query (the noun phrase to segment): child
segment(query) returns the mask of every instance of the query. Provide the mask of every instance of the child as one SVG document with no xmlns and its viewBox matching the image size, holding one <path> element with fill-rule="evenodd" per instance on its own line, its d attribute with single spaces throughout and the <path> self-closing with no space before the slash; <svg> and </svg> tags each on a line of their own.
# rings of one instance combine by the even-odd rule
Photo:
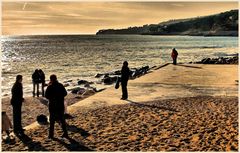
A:
<svg viewBox="0 0 240 153">
<path fill-rule="evenodd" d="M 10 138 L 10 130 L 9 132 L 10 128 L 12 128 L 12 124 L 10 120 L 9 119 L 9 118 L 4 110 L 3 112 L 2 110 L 2 132 L 4 132 L 4 130 L 7 134 L 8 138 Z"/>
</svg>

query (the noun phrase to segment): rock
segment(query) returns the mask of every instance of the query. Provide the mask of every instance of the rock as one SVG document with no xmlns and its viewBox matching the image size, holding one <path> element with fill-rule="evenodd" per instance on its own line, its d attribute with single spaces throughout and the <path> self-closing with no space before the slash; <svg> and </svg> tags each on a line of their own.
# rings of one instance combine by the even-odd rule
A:
<svg viewBox="0 0 240 153">
<path fill-rule="evenodd" d="M 114 75 L 121 75 L 121 70 L 118 70 L 114 72 Z"/>
<path fill-rule="evenodd" d="M 201 61 L 203 64 L 209 64 L 209 63 L 211 59 L 210 58 L 206 58 Z"/>
<path fill-rule="evenodd" d="M 238 56 L 233 56 L 235 57 L 225 57 L 211 58 L 213 59 L 209 58 L 204 58 L 203 60 L 195 62 L 197 64 L 238 64 Z M 194 62 L 190 62 L 188 63 L 192 63 Z"/>
<path fill-rule="evenodd" d="M 109 84 L 107 85 L 115 83 L 118 77 L 117 76 L 111 77 L 107 76 L 109 77 L 105 77 L 103 80 L 104 84 Z"/>
<path fill-rule="evenodd" d="M 95 78 L 99 78 L 103 76 L 105 74 L 100 74 L 98 73 L 95 77 Z"/>
<path fill-rule="evenodd" d="M 77 87 L 75 88 L 67 90 L 72 92 L 70 93 L 77 94 L 77 92 L 82 88 L 79 87 Z"/>
<path fill-rule="evenodd" d="M 81 95 L 88 96 L 95 94 L 95 91 L 94 90 L 90 90 L 89 89 L 85 90 L 85 92 Z"/>
<path fill-rule="evenodd" d="M 78 96 L 80 94 L 81 95 L 87 90 L 83 88 L 80 88 L 77 92 Z"/>
<path fill-rule="evenodd" d="M 65 87 L 71 86 L 67 83 L 63 84 L 64 88 Z"/>
<path fill-rule="evenodd" d="M 68 83 L 74 81 L 72 80 L 68 80 L 66 81 L 62 82 L 64 83 Z"/>
</svg>

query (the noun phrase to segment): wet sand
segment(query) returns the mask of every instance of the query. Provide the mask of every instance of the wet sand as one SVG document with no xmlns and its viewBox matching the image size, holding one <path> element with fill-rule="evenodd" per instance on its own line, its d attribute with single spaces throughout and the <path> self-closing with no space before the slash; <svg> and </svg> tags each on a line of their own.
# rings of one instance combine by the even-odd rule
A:
<svg viewBox="0 0 240 153">
<path fill-rule="evenodd" d="M 15 144 L 8 144 L 2 143 L 2 151 L 36 151 L 40 150 L 44 151 L 79 151 L 83 150 L 106 151 L 238 151 L 238 106 L 238 97 L 205 97 L 192 97 L 155 101 L 143 103 L 137 103 L 126 101 L 127 104 L 103 107 L 95 109 L 81 109 L 73 113 L 74 119 L 67 119 L 69 135 L 72 138 L 69 140 L 61 138 L 62 132 L 58 124 L 56 125 L 55 138 L 53 141 L 47 138 L 48 134 L 48 125 L 44 125 L 35 129 L 25 132 L 30 139 L 23 142 L 17 138 Z"/>
</svg>

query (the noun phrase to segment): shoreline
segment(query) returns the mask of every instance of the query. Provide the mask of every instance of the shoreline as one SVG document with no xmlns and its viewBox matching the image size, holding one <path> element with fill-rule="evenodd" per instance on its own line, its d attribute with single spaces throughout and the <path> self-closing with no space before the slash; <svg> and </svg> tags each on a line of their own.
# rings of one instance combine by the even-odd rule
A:
<svg viewBox="0 0 240 153">
<path fill-rule="evenodd" d="M 116 90 L 113 86 L 103 91 L 82 100 L 75 101 L 74 97 L 66 97 L 74 103 L 68 107 L 68 111 L 72 118 L 66 119 L 68 132 L 71 139 L 64 139 L 59 137 L 63 132 L 57 123 L 55 127 L 55 139 L 51 140 L 47 138 L 49 125 L 40 125 L 36 122 L 26 127 L 27 142 L 15 137 L 15 141 L 8 143 L 2 142 L 2 150 L 5 151 L 238 151 L 238 122 L 237 118 L 238 114 L 238 83 L 236 83 L 237 75 L 237 65 L 225 64 L 226 65 L 210 64 L 183 64 L 175 65 L 168 63 L 167 64 L 155 67 L 144 76 L 134 80 L 130 80 L 128 85 L 129 95 L 129 100 L 120 100 L 121 90 Z M 29 98 L 27 102 L 28 109 L 23 112 L 27 118 L 27 113 L 32 113 L 38 109 L 47 111 L 47 107 L 43 105 L 35 98 Z M 180 76 L 177 80 L 175 76 Z M 218 81 L 212 81 L 217 79 Z"/>
<path fill-rule="evenodd" d="M 98 92 L 95 87 L 91 87 L 91 81 L 81 80 L 77 81 L 80 82 L 82 83 L 80 84 L 85 86 L 83 88 L 79 87 L 75 87 L 69 90 L 68 89 L 68 94 L 65 98 L 65 101 L 68 107 L 96 94 L 97 93 L 109 88 L 113 87 L 117 78 L 119 75 L 119 70 L 109 72 L 105 73 L 99 73 L 94 76 L 99 78 L 102 77 L 102 83 L 104 83 L 105 79 L 109 81 L 105 84 L 106 88 L 102 88 Z M 22 115 L 23 120 L 22 123 L 23 127 L 24 127 L 28 126 L 36 121 L 37 114 L 38 115 L 43 114 L 47 116 L 49 115 L 47 103 L 45 97 L 37 97 L 33 98 L 32 96 L 27 96 L 23 98 L 25 98 L 25 102 L 23 102 L 22 111 L 23 117 Z M 147 66 L 139 68 L 131 68 L 137 72 L 135 76 L 131 77 L 130 81 L 140 77 L 171 64 L 172 63 L 167 63 L 158 66 L 154 66 L 150 68 Z M 11 120 L 12 118 L 12 108 L 10 104 L 10 96 L 8 97 L 4 97 L 1 99 L 2 103 L 2 111 L 6 111 Z M 190 64 L 209 64 L 200 61 L 195 63 L 190 62 Z M 63 84 L 65 86 L 69 83 L 69 79 L 68 81 L 64 81 Z M 233 57 L 235 59 L 236 56 L 238 60 L 238 54 Z M 36 108 L 32 113 L 32 107 Z M 231 65 L 230 63 L 226 63 L 226 66 L 227 65 Z M 219 65 L 215 63 L 211 63 L 215 65 Z M 221 60 L 221 57 L 217 58 Z M 225 64 L 220 64 L 224 66 Z M 237 63 L 233 63 L 234 65 Z M 201 60 L 204 61 L 205 59 Z M 215 60 L 216 62 L 216 59 L 212 59 Z"/>
</svg>

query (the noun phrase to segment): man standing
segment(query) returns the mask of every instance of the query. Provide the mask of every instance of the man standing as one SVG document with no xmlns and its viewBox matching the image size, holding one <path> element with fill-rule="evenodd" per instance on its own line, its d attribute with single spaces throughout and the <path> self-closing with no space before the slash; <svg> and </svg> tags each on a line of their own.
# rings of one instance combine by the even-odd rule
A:
<svg viewBox="0 0 240 153">
<path fill-rule="evenodd" d="M 124 61 L 123 64 L 121 71 L 121 80 L 122 92 L 122 96 L 121 100 L 125 100 L 128 99 L 127 83 L 128 83 L 130 71 L 128 67 L 128 62 L 126 61 Z"/>
<path fill-rule="evenodd" d="M 44 73 L 40 68 L 38 72 L 39 72 L 40 81 L 42 90 L 42 95 L 44 98 L 44 93 L 45 79 L 45 74 Z"/>
<path fill-rule="evenodd" d="M 66 128 L 66 124 L 64 116 L 64 98 L 67 94 L 67 92 L 63 85 L 57 81 L 57 76 L 55 75 L 51 75 L 50 78 L 50 83 L 46 90 L 45 95 L 48 100 L 49 100 L 49 104 L 50 122 L 49 137 L 50 139 L 54 138 L 54 127 L 55 121 L 60 121 L 61 123 L 62 129 L 64 133 L 63 133 L 62 137 L 68 138 L 67 130 Z"/>
<path fill-rule="evenodd" d="M 13 86 L 11 90 L 12 93 L 11 104 L 13 108 L 13 125 L 14 133 L 17 134 L 24 135 L 24 131 L 21 124 L 21 112 L 22 102 L 24 101 L 23 94 L 22 79 L 22 75 L 17 75 L 16 77 L 16 81 Z"/>
<path fill-rule="evenodd" d="M 37 87 L 36 91 L 37 89 L 37 97 L 39 97 L 39 83 L 41 82 L 40 78 L 39 71 L 37 68 L 32 75 L 33 90 L 33 97 L 35 97 L 35 88 Z"/>
<path fill-rule="evenodd" d="M 178 53 L 174 47 L 171 54 L 171 56 L 173 60 L 173 64 L 176 65 L 177 63 L 177 59 Z"/>
</svg>

